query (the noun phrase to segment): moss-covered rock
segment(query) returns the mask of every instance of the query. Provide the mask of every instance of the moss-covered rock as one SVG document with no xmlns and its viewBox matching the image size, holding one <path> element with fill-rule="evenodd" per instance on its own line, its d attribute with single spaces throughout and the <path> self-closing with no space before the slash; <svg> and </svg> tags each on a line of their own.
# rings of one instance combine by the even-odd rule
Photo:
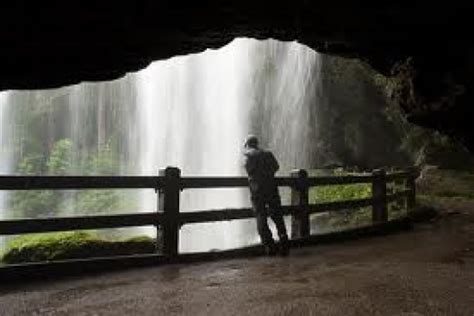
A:
<svg viewBox="0 0 474 316">
<path fill-rule="evenodd" d="M 16 238 L 11 241 L 1 259 L 6 264 L 18 263 L 48 261 L 68 259 L 98 257 L 102 257 L 116 255 L 128 255 L 135 254 L 152 253 L 156 251 L 156 244 L 154 239 L 146 236 L 141 236 L 123 240 L 117 240 L 113 241 L 102 239 L 93 233 L 80 231 L 81 232 L 69 232 L 27 235 Z"/>
</svg>

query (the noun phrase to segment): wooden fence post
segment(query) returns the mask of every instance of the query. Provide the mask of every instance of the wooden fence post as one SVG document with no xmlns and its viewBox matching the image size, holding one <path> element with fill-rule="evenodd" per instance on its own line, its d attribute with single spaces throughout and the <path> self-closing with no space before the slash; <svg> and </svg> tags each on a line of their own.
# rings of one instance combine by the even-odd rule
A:
<svg viewBox="0 0 474 316">
<path fill-rule="evenodd" d="M 411 191 L 407 197 L 407 213 L 408 213 L 414 210 L 416 206 L 416 178 L 418 177 L 419 173 L 418 169 L 415 167 L 408 169 L 409 173 L 410 173 L 406 180 L 406 188 Z"/>
<path fill-rule="evenodd" d="M 380 223 L 388 221 L 387 202 L 387 189 L 385 176 L 386 176 L 385 170 L 379 169 L 372 172 L 373 177 L 372 184 L 372 196 L 374 200 L 372 206 L 372 219 L 373 223 Z"/>
<path fill-rule="evenodd" d="M 179 241 L 179 218 L 180 196 L 180 176 L 181 172 L 179 168 L 172 167 L 168 167 L 165 169 L 160 169 L 159 176 L 164 178 L 164 182 L 163 186 L 159 191 L 159 209 L 163 214 L 162 236 L 163 244 L 163 254 L 171 259 L 178 255 Z"/>
<path fill-rule="evenodd" d="M 390 187 L 389 186 L 387 182 L 387 194 L 394 194 L 401 190 L 405 190 L 406 188 L 406 179 L 402 178 L 400 178 L 392 181 Z M 390 207 L 396 211 L 402 211 L 407 209 L 407 206 L 406 199 L 398 199 L 394 201 L 393 201 Z"/>
<path fill-rule="evenodd" d="M 290 176 L 297 179 L 296 186 L 291 187 L 291 205 L 295 205 L 300 206 L 299 212 L 291 216 L 291 235 L 292 239 L 302 238 L 310 236 L 310 227 L 308 210 L 307 208 L 309 197 L 308 174 L 306 170 L 301 169 L 299 170 L 295 170 L 290 173 Z"/>
</svg>

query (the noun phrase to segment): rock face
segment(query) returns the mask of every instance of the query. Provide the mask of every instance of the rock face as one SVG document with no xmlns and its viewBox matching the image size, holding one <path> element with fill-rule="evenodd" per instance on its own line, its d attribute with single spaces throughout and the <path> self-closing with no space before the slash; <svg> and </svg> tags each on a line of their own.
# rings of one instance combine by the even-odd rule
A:
<svg viewBox="0 0 474 316">
<path fill-rule="evenodd" d="M 282 40 L 296 40 L 311 47 L 319 52 L 362 59 L 379 72 L 392 77 L 391 84 L 392 96 L 406 112 L 411 121 L 421 125 L 436 128 L 460 139 L 474 151 L 474 132 L 471 125 L 474 120 L 473 96 L 474 45 L 470 31 L 473 25 L 474 5 L 455 0 L 440 4 L 424 1 L 403 5 L 396 1 L 381 1 L 374 6 L 366 7 L 350 0 L 328 1 L 314 1 L 302 0 L 265 2 L 244 0 L 184 2 L 138 0 L 134 1 L 88 0 L 72 3 L 68 1 L 50 0 L 38 2 L 19 0 L 0 4 L 0 35 L 3 43 L 0 52 L 0 90 L 48 88 L 86 81 L 111 80 L 145 67 L 152 61 L 179 55 L 200 52 L 207 48 L 218 48 L 228 43 L 236 37 L 271 38 Z"/>
</svg>

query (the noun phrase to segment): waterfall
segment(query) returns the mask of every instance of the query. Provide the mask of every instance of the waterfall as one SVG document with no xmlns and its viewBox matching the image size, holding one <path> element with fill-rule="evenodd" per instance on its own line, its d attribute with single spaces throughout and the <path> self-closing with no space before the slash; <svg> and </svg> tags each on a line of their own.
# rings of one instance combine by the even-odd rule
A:
<svg viewBox="0 0 474 316">
<path fill-rule="evenodd" d="M 238 39 L 218 50 L 208 50 L 200 54 L 178 57 L 153 63 L 148 68 L 115 81 L 106 83 L 89 83 L 53 90 L 29 92 L 15 92 L 16 105 L 21 109 L 15 120 L 35 111 L 35 133 L 26 122 L 19 123 L 25 136 L 35 137 L 35 146 L 24 145 L 23 153 L 15 155 L 3 154 L 10 147 L 3 144 L 12 139 L 11 129 L 4 124 L 12 124 L 13 117 L 5 108 L 11 97 L 5 93 L 0 94 L 0 123 L 2 150 L 0 165 L 1 173 L 11 173 L 25 154 L 33 151 L 47 159 L 58 140 L 68 138 L 72 144 L 71 168 L 66 174 L 102 174 L 85 163 L 110 145 L 118 167 L 105 172 L 116 174 L 157 175 L 160 168 L 175 166 L 181 168 L 183 176 L 242 176 L 246 174 L 242 164 L 243 140 L 249 132 L 260 137 L 263 146 L 273 150 L 280 162 L 282 175 L 287 175 L 292 168 L 310 167 L 311 147 L 313 134 L 311 124 L 318 77 L 318 55 L 310 49 L 296 43 Z M 237 247 L 258 242 L 254 220 L 186 225 L 181 231 L 180 251 L 202 251 Z M 248 189 L 189 190 L 182 193 L 181 210 L 186 211 L 250 206 Z M 146 190 L 133 198 L 138 202 L 130 209 L 130 203 L 120 195 L 113 198 L 118 204 L 114 211 L 156 211 L 157 199 L 154 190 Z M 61 199 L 70 199 L 57 208 L 69 212 L 78 209 L 79 192 L 76 196 L 61 195 Z M 8 206 L 4 193 L 0 198 L 0 211 Z M 36 173 L 45 174 L 49 164 L 43 164 Z"/>
<path fill-rule="evenodd" d="M 142 174 L 157 174 L 158 168 L 170 165 L 181 167 L 183 176 L 234 176 L 243 175 L 243 170 L 240 164 L 242 144 L 248 129 L 246 113 L 251 100 L 247 80 L 251 71 L 250 55 L 252 43 L 245 41 L 233 43 L 217 51 L 207 51 L 201 54 L 174 58 L 167 61 L 157 62 L 137 75 L 137 108 L 139 112 L 139 140 L 141 144 L 139 158 Z M 240 223 L 225 222 L 217 224 L 202 224 L 182 228 L 180 247 L 182 251 L 194 251 L 235 247 L 243 241 L 238 237 L 241 230 Z M 217 190 L 198 190 L 182 193 L 182 210 L 202 210 L 211 208 L 240 207 L 248 205 L 244 190 Z M 149 209 L 153 207 L 155 199 L 152 192 L 143 199 Z"/>
<path fill-rule="evenodd" d="M 312 161 L 316 139 L 316 132 L 314 111 L 321 96 L 318 90 L 320 86 L 320 59 L 318 54 L 307 47 L 294 42 L 286 43 L 269 40 L 262 42 L 253 41 L 254 51 L 252 55 L 253 62 L 251 67 L 254 69 L 253 86 L 249 87 L 254 99 L 249 117 L 252 132 L 260 137 L 263 144 L 275 152 L 285 172 L 297 168 L 313 168 Z"/>
<path fill-rule="evenodd" d="M 10 109 L 9 104 L 10 96 L 10 92 L 0 92 L 0 175 L 7 175 L 12 173 L 13 156 L 12 143 L 12 137 L 11 132 L 13 128 L 9 113 Z M 6 191 L 0 191 L 0 220 L 7 218 L 8 204 L 8 196 Z M 2 252 L 4 245 L 5 238 L 0 236 L 0 253 Z"/>
<path fill-rule="evenodd" d="M 179 166 L 184 176 L 232 176 L 245 175 L 241 164 L 243 140 L 249 131 L 263 137 L 263 143 L 269 146 L 280 159 L 283 170 L 300 167 L 308 162 L 306 151 L 309 140 L 301 141 L 308 137 L 309 115 L 313 93 L 306 93 L 313 83 L 312 76 L 317 53 L 296 43 L 287 44 L 274 41 L 261 42 L 247 39 L 240 39 L 219 50 L 209 50 L 201 54 L 175 58 L 155 63 L 137 75 L 137 102 L 140 149 L 139 160 L 142 175 L 156 174 L 159 166 Z M 180 251 L 203 251 L 215 248 L 221 249 L 232 248 L 258 241 L 252 221 L 235 221 L 215 224 L 202 224 L 182 228 Z M 182 193 L 182 210 L 200 210 L 216 208 L 249 206 L 248 190 L 217 190 L 213 189 Z M 143 198 L 144 208 L 152 209 L 155 198 L 152 192 Z M 259 113 L 253 113 L 252 109 L 258 109 Z"/>
</svg>

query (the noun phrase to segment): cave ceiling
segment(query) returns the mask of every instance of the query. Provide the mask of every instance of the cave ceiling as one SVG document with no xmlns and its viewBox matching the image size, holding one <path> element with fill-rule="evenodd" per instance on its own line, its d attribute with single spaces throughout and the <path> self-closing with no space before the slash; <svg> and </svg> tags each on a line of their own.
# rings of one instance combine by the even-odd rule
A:
<svg viewBox="0 0 474 316">
<path fill-rule="evenodd" d="M 376 4 L 345 0 L 321 1 L 298 0 L 288 1 L 195 1 L 191 2 L 138 0 L 132 1 L 29 1 L 21 0 L 1 2 L 0 34 L 2 42 L 0 53 L 0 90 L 15 89 L 45 89 L 78 83 L 84 81 L 100 81 L 116 79 L 129 72 L 140 70 L 153 61 L 224 46 L 238 36 L 260 39 L 272 38 L 285 41 L 296 40 L 322 53 L 360 59 L 368 63 L 377 71 L 392 79 L 392 97 L 403 109 L 412 122 L 440 130 L 461 140 L 470 150 L 474 150 L 474 134 L 472 126 L 474 119 L 473 101 L 474 47 L 472 34 L 474 5 L 463 1 L 438 2 L 418 1 L 405 2 L 395 1 L 380 1 Z"/>
</svg>

